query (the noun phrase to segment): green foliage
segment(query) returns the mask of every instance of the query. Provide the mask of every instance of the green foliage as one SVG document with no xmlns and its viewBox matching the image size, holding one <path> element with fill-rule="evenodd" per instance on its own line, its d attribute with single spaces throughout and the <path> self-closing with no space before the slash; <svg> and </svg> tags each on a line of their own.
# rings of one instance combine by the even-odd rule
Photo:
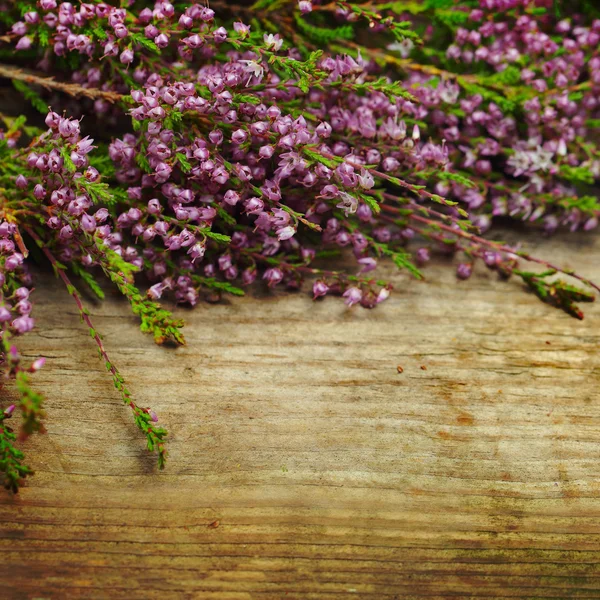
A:
<svg viewBox="0 0 600 600">
<path fill-rule="evenodd" d="M 174 319 L 171 313 L 163 308 L 157 303 L 147 298 L 143 297 L 138 289 L 133 283 L 133 275 L 138 269 L 133 265 L 125 261 L 122 257 L 96 238 L 96 246 L 100 252 L 98 256 L 100 265 L 105 273 L 129 301 L 133 313 L 139 317 L 141 321 L 140 327 L 141 331 L 152 334 L 156 343 L 161 344 L 169 341 L 184 345 L 185 340 L 181 330 L 184 324 L 181 319 Z"/>
<path fill-rule="evenodd" d="M 97 169 L 102 175 L 102 179 L 111 179 L 115 174 L 115 167 L 113 162 L 108 154 L 108 144 L 97 144 L 97 151 L 90 153 L 88 157 L 91 166 Z"/>
<path fill-rule="evenodd" d="M 267 12 L 276 10 L 280 8 L 286 4 L 289 0 L 258 0 L 251 8 L 252 11 L 267 11 Z"/>
<path fill-rule="evenodd" d="M 16 436 L 13 431 L 5 422 L 10 417 L 4 412 L 0 410 L 0 471 L 3 475 L 4 483 L 4 487 L 12 492 L 17 493 L 21 480 L 28 476 L 33 474 L 32 470 L 22 462 L 24 457 L 23 453 L 13 445 L 16 440 Z"/>
<path fill-rule="evenodd" d="M 457 80 L 463 89 L 470 95 L 480 94 L 486 102 L 493 102 L 499 106 L 504 112 L 510 113 L 514 112 L 516 106 L 515 102 L 502 95 L 490 88 L 468 80 L 464 77 L 458 77 Z"/>
<path fill-rule="evenodd" d="M 412 25 L 411 21 L 397 21 L 392 17 L 386 17 L 382 16 L 380 7 L 377 5 L 377 12 L 364 5 L 354 4 L 345 4 L 345 8 L 351 10 L 358 18 L 365 19 L 371 27 L 377 24 L 383 24 L 392 34 L 398 41 L 409 39 L 418 44 L 423 44 L 419 35 L 411 29 Z"/>
<path fill-rule="evenodd" d="M 409 92 L 405 89 L 403 83 L 397 80 L 391 81 L 386 77 L 381 77 L 375 80 L 361 83 L 351 82 L 343 80 L 330 82 L 326 83 L 328 87 L 343 87 L 350 88 L 357 93 L 362 94 L 372 91 L 378 91 L 383 93 L 391 99 L 402 98 L 414 102 L 418 102 L 416 98 Z"/>
<path fill-rule="evenodd" d="M 60 154 L 64 161 L 64 165 L 68 172 L 72 174 L 76 172 L 76 168 L 71 158 L 70 153 L 66 146 L 62 146 L 60 149 Z"/>
<path fill-rule="evenodd" d="M 243 103 L 257 105 L 261 103 L 261 99 L 257 96 L 249 94 L 235 94 L 232 100 L 232 104 L 237 106 Z"/>
<path fill-rule="evenodd" d="M 440 9 L 433 12 L 434 19 L 440 22 L 450 28 L 453 29 L 460 26 L 464 26 L 469 20 L 469 13 L 454 9 Z"/>
<path fill-rule="evenodd" d="M 48 110 L 48 106 L 38 93 L 23 82 L 19 80 L 13 79 L 12 82 L 15 89 L 20 92 L 27 101 L 40 113 L 47 114 Z"/>
<path fill-rule="evenodd" d="M 402 270 L 406 269 L 417 279 L 423 279 L 423 276 L 420 270 L 412 263 L 410 255 L 404 251 L 390 248 L 388 244 L 377 242 L 369 238 L 370 241 L 373 248 L 381 255 L 389 256 L 393 261 L 397 268 Z"/>
<path fill-rule="evenodd" d="M 93 27 L 92 32 L 99 40 L 104 40 L 107 38 L 107 34 L 101 27 L 97 26 Z"/>
<path fill-rule="evenodd" d="M 577 209 L 583 213 L 592 215 L 593 216 L 600 212 L 600 200 L 598 197 L 589 195 L 584 195 L 582 196 L 575 196 L 561 200 L 559 205 L 568 210 Z"/>
<path fill-rule="evenodd" d="M 503 70 L 489 76 L 481 76 L 481 81 L 487 84 L 505 86 L 511 86 L 518 85 L 521 81 L 521 73 L 519 68 L 513 65 L 510 65 Z"/>
<path fill-rule="evenodd" d="M 219 204 L 215 203 L 211 203 L 210 206 L 216 210 L 218 216 L 225 224 L 230 225 L 236 225 L 237 221 Z"/>
<path fill-rule="evenodd" d="M 164 127 L 167 129 L 175 129 L 180 126 L 182 122 L 183 116 L 181 112 L 174 110 L 168 112 L 166 117 L 164 121 Z"/>
<path fill-rule="evenodd" d="M 593 294 L 585 290 L 569 284 L 561 280 L 554 280 L 548 281 L 547 279 L 555 275 L 556 271 L 552 269 L 539 273 L 527 272 L 514 269 L 513 273 L 521 277 L 529 289 L 533 291 L 543 302 L 560 309 L 572 316 L 581 320 L 584 318 L 583 312 L 576 306 L 575 302 L 592 302 L 596 299 Z"/>
<path fill-rule="evenodd" d="M 193 280 L 209 288 L 224 292 L 229 293 L 236 296 L 244 296 L 245 292 L 240 288 L 235 286 L 227 281 L 223 281 L 212 278 L 206 277 L 196 276 L 192 276 Z"/>
<path fill-rule="evenodd" d="M 176 153 L 176 158 L 182 171 L 187 174 L 190 170 L 191 172 L 192 167 L 185 155 L 181 153 Z"/>
<path fill-rule="evenodd" d="M 207 237 L 212 239 L 218 242 L 225 243 L 231 243 L 231 237 L 227 235 L 215 232 L 209 229 L 205 228 L 199 228 L 198 232 L 203 234 Z"/>
<path fill-rule="evenodd" d="M 305 93 L 309 92 L 310 87 L 319 83 L 327 77 L 327 73 L 318 69 L 317 65 L 323 53 L 320 49 L 311 53 L 305 61 L 298 61 L 287 57 L 283 57 L 273 54 L 269 58 L 268 62 L 288 80 L 296 79 L 298 87 Z"/>
<path fill-rule="evenodd" d="M 296 13 L 295 20 L 299 30 L 310 40 L 320 45 L 327 45 L 340 40 L 351 40 L 354 36 L 354 30 L 351 24 L 348 24 L 333 28 L 318 26 L 311 23 L 306 19 Z"/>
<path fill-rule="evenodd" d="M 455 0 L 428 0 L 424 3 L 427 9 L 435 9 L 433 10 L 451 8 L 455 4 Z"/>
<path fill-rule="evenodd" d="M 142 431 L 146 438 L 146 443 L 148 451 L 152 452 L 156 451 L 158 455 L 158 465 L 161 470 L 164 469 L 167 454 L 165 447 L 165 439 L 167 435 L 167 430 L 156 425 L 153 421 L 149 409 L 141 409 L 132 399 L 131 393 L 127 387 L 121 374 L 111 361 L 107 359 L 106 364 L 106 369 L 112 375 L 114 387 L 120 394 L 124 403 L 130 407 L 134 415 L 134 421 L 137 427 Z"/>
<path fill-rule="evenodd" d="M 322 156 L 320 153 L 315 151 L 310 148 L 305 146 L 302 150 L 307 157 L 314 162 L 318 162 L 326 166 L 331 169 L 337 168 L 338 164 L 342 162 L 338 157 L 331 159 L 327 157 Z"/>
<path fill-rule="evenodd" d="M 156 44 L 152 41 L 145 37 L 143 34 L 130 32 L 130 38 L 133 44 L 141 47 L 144 49 L 157 55 L 160 55 L 160 50 Z"/>
<path fill-rule="evenodd" d="M 147 157 L 144 150 L 140 148 L 140 152 L 136 153 L 135 159 L 138 166 L 146 173 L 152 173 L 153 171 L 150 165 Z"/>
<path fill-rule="evenodd" d="M 361 192 L 360 196 L 366 205 L 367 204 L 372 211 L 376 215 L 381 212 L 381 208 L 377 201 L 374 197 L 367 194 L 362 194 Z"/>
<path fill-rule="evenodd" d="M 28 373 L 19 370 L 16 374 L 16 386 L 21 396 L 20 403 L 23 418 L 22 427 L 22 431 L 27 435 L 37 432 L 43 433 L 45 430 L 42 420 L 45 415 L 43 407 L 44 397 L 30 387 Z"/>
<path fill-rule="evenodd" d="M 40 28 L 38 32 L 38 40 L 41 46 L 41 47 L 46 48 L 49 44 L 49 30 L 44 28 Z"/>
<path fill-rule="evenodd" d="M 594 183 L 594 175 L 588 166 L 582 165 L 574 167 L 566 164 L 560 166 L 559 174 L 562 178 L 574 183 L 580 183 L 591 185 Z"/>
<path fill-rule="evenodd" d="M 4 118 L 3 120 L 7 123 L 8 127 L 6 133 L 6 137 L 9 137 L 16 133 L 23 128 L 26 122 L 26 118 L 23 114 L 15 118 Z"/>
<path fill-rule="evenodd" d="M 114 206 L 119 202 L 127 202 L 127 192 L 121 188 L 115 187 L 110 187 L 107 183 L 101 182 L 89 182 L 84 176 L 75 180 L 75 185 L 79 192 L 85 192 L 95 204 L 103 204 L 110 207 Z"/>
<path fill-rule="evenodd" d="M 439 171 L 435 173 L 440 180 L 447 181 L 452 181 L 467 188 L 476 188 L 477 184 L 467 177 L 461 174 L 455 172 L 445 171 Z"/>
<path fill-rule="evenodd" d="M 409 13 L 414 14 L 418 14 L 426 11 L 430 8 L 426 4 L 419 0 L 399 0 L 397 1 L 389 2 L 378 6 L 379 10 L 389 10 L 397 14 Z"/>
<path fill-rule="evenodd" d="M 101 300 L 105 299 L 105 295 L 100 285 L 91 273 L 90 273 L 82 266 L 76 262 L 71 263 L 71 268 L 78 277 L 83 280 L 90 290 Z"/>
</svg>

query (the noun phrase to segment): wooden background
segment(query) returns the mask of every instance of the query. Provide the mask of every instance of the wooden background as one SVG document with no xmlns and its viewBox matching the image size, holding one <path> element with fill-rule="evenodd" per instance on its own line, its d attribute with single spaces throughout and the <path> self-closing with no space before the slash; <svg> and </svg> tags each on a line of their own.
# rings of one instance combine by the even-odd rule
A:
<svg viewBox="0 0 600 600">
<path fill-rule="evenodd" d="M 31 438 L 24 447 L 37 474 L 17 497 L 0 492 L 1 598 L 253 599 L 558 598 L 600 598 L 600 401 L 599 306 L 587 306 L 586 320 L 581 323 L 525 294 L 517 281 L 502 283 L 483 268 L 468 282 L 455 282 L 452 269 L 440 262 L 427 269 L 427 284 L 394 275 L 397 292 L 377 310 L 346 309 L 337 298 L 313 304 L 306 294 L 248 297 L 186 311 L 188 346 L 174 350 L 157 347 L 139 331 L 124 302 L 114 297 L 92 308 L 96 327 L 104 333 L 107 347 L 142 404 L 154 407 L 171 433 L 170 462 L 165 472 L 156 472 L 125 407 L 121 405 L 66 292 L 46 274 L 35 293 L 38 328 L 22 340 L 25 355 L 50 359 L 35 381 L 47 395 L 48 435 Z M 562 237 L 538 244 L 537 254 L 573 266 L 600 281 L 600 240 Z"/>
</svg>

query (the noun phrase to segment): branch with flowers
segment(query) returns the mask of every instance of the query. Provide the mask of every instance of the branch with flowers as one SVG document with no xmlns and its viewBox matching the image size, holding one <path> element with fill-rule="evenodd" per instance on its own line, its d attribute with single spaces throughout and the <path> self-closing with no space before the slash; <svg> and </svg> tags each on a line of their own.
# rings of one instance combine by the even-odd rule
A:
<svg viewBox="0 0 600 600">
<path fill-rule="evenodd" d="M 596 192 L 600 171 L 597 129 L 600 124 L 600 11 L 585 0 L 419 0 L 414 2 L 286 0 L 200 4 L 133 1 L 127 5 L 7 0 L 0 16 L 0 77 L 28 107 L 20 115 L 2 107 L 0 141 L 0 357 L 6 382 L 13 380 L 22 399 L 0 412 L 0 469 L 7 487 L 15 491 L 30 471 L 16 442 L 44 429 L 44 398 L 31 386 L 30 375 L 43 366 L 44 358 L 23 366 L 17 339 L 35 326 L 30 296 L 34 283 L 28 264 L 34 259 L 48 262 L 73 299 L 118 392 L 163 468 L 167 435 L 153 410 L 137 405 L 109 354 L 77 287 L 103 298 L 105 285 L 113 285 L 129 303 L 141 326 L 158 343 L 183 344 L 182 323 L 158 303 L 163 299 L 193 306 L 202 299 L 216 301 L 225 294 L 244 295 L 245 288 L 260 278 L 267 286 L 299 289 L 309 277 L 314 299 L 339 294 L 348 306 L 376 307 L 390 296 L 392 283 L 374 275 L 380 260 L 389 260 L 418 279 L 434 252 L 458 255 L 457 278 L 468 279 L 477 260 L 504 278 L 517 277 L 543 301 L 577 318 L 584 318 L 576 303 L 593 301 L 594 281 L 494 238 L 497 221 L 520 221 L 543 236 L 564 228 L 580 234 L 596 228 L 600 209 Z M 23 415 L 20 437 L 5 423 L 17 408 Z M 336 266 L 339 255 L 353 255 L 356 267 Z M 540 273 L 523 268 L 524 261 L 543 266 Z"/>
</svg>

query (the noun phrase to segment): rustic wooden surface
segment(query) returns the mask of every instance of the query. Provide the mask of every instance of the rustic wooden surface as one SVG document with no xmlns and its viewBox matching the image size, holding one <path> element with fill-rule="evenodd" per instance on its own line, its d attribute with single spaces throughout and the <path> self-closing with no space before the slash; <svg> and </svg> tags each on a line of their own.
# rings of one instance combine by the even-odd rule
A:
<svg viewBox="0 0 600 600">
<path fill-rule="evenodd" d="M 427 269 L 428 284 L 395 276 L 398 292 L 378 310 L 348 310 L 336 298 L 313 304 L 305 294 L 244 298 L 182 312 L 187 320 L 187 346 L 175 350 L 155 347 L 138 329 L 125 304 L 114 297 L 92 309 L 98 330 L 142 404 L 152 405 L 170 430 L 170 464 L 165 472 L 157 473 L 125 409 L 120 403 L 66 292 L 45 275 L 36 291 L 38 328 L 22 341 L 25 355 L 50 358 L 35 380 L 48 397 L 48 435 L 31 438 L 24 447 L 37 474 L 17 497 L 0 493 L 1 598 L 191 598 L 229 600 L 256 599 L 527 598 L 600 598 L 600 402 L 599 307 L 589 306 L 583 324 L 545 305 L 522 290 L 518 282 L 503 283 L 482 269 L 467 283 L 456 283 L 451 270 L 440 263 Z M 573 265 L 600 280 L 600 240 L 580 244 L 562 237 L 539 245 L 536 253 Z"/>
</svg>

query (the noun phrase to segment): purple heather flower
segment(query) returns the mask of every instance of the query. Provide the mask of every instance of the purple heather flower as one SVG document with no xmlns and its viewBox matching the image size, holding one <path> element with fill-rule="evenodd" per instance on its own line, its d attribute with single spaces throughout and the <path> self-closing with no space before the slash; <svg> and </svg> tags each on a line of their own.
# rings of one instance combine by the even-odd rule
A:
<svg viewBox="0 0 600 600">
<path fill-rule="evenodd" d="M 45 357 L 41 357 L 37 359 L 31 364 L 30 370 L 36 372 L 34 371 L 38 371 L 43 368 L 46 362 L 46 358 Z"/>
<path fill-rule="evenodd" d="M 362 257 L 364 258 L 359 258 L 357 262 L 361 265 L 360 273 L 366 273 L 376 269 L 377 265 L 377 261 L 371 257 Z"/>
<path fill-rule="evenodd" d="M 34 326 L 34 321 L 31 317 L 25 316 L 21 316 L 12 321 L 11 326 L 17 333 L 22 334 L 26 333 L 32 330 Z"/>
<path fill-rule="evenodd" d="M 390 294 L 391 293 L 389 288 L 387 287 L 383 287 L 379 291 L 375 301 L 376 304 L 379 304 L 383 302 L 389 298 Z"/>
<path fill-rule="evenodd" d="M 164 33 L 160 33 L 154 38 L 154 42 L 158 47 L 162 49 L 167 47 L 169 43 L 169 36 Z"/>
<path fill-rule="evenodd" d="M 199 16 L 202 21 L 209 22 L 213 20 L 215 15 L 215 12 L 211 9 L 207 7 L 202 7 Z"/>
<path fill-rule="evenodd" d="M 321 280 L 316 280 L 313 285 L 313 299 L 317 299 L 319 297 L 325 296 L 328 292 L 330 288 L 325 282 Z"/>
<path fill-rule="evenodd" d="M 350 307 L 358 303 L 362 300 L 363 296 L 363 292 L 359 288 L 355 287 L 349 287 L 343 294 L 345 304 Z"/>
<path fill-rule="evenodd" d="M 234 22 L 233 27 L 235 32 L 238 33 L 241 39 L 245 39 L 249 34 L 250 30 L 250 26 L 245 24 L 241 22 Z"/>
<path fill-rule="evenodd" d="M 343 210 L 345 215 L 348 216 L 356 212 L 358 205 L 358 201 L 355 197 L 351 195 L 346 192 L 340 192 L 341 202 L 335 206 Z"/>
<path fill-rule="evenodd" d="M 227 39 L 227 31 L 224 27 L 220 27 L 213 32 L 213 37 L 216 43 L 220 44 L 226 41 Z"/>
<path fill-rule="evenodd" d="M 88 233 L 92 233 L 96 228 L 96 223 L 95 218 L 87 214 L 83 214 L 81 218 L 81 227 L 84 231 Z"/>
<path fill-rule="evenodd" d="M 291 238 L 295 235 L 296 231 L 294 227 L 290 226 L 286 226 L 278 229 L 276 233 L 279 241 L 287 240 Z"/>
<path fill-rule="evenodd" d="M 420 248 L 415 252 L 415 257 L 417 264 L 422 265 L 426 264 L 430 259 L 430 253 L 428 249 L 426 248 Z"/>
<path fill-rule="evenodd" d="M 232 142 L 236 144 L 241 144 L 243 143 L 247 140 L 248 136 L 247 132 L 242 129 L 237 129 L 239 130 L 234 131 L 231 138 Z"/>
<path fill-rule="evenodd" d="M 283 42 L 279 34 L 264 34 L 263 38 L 265 46 L 268 50 L 272 50 L 276 52 L 280 50 L 282 46 Z"/>
<path fill-rule="evenodd" d="M 13 253 L 5 260 L 4 267 L 6 271 L 12 271 L 16 269 L 22 265 L 24 258 L 22 254 L 18 253 Z"/>
<path fill-rule="evenodd" d="M 268 282 L 269 287 L 273 287 L 282 281 L 283 277 L 283 272 L 278 267 L 274 267 L 266 270 L 262 278 Z"/>
<path fill-rule="evenodd" d="M 33 42 L 29 36 L 24 36 L 19 39 L 19 40 L 15 46 L 16 50 L 27 50 L 31 47 Z"/>
</svg>

